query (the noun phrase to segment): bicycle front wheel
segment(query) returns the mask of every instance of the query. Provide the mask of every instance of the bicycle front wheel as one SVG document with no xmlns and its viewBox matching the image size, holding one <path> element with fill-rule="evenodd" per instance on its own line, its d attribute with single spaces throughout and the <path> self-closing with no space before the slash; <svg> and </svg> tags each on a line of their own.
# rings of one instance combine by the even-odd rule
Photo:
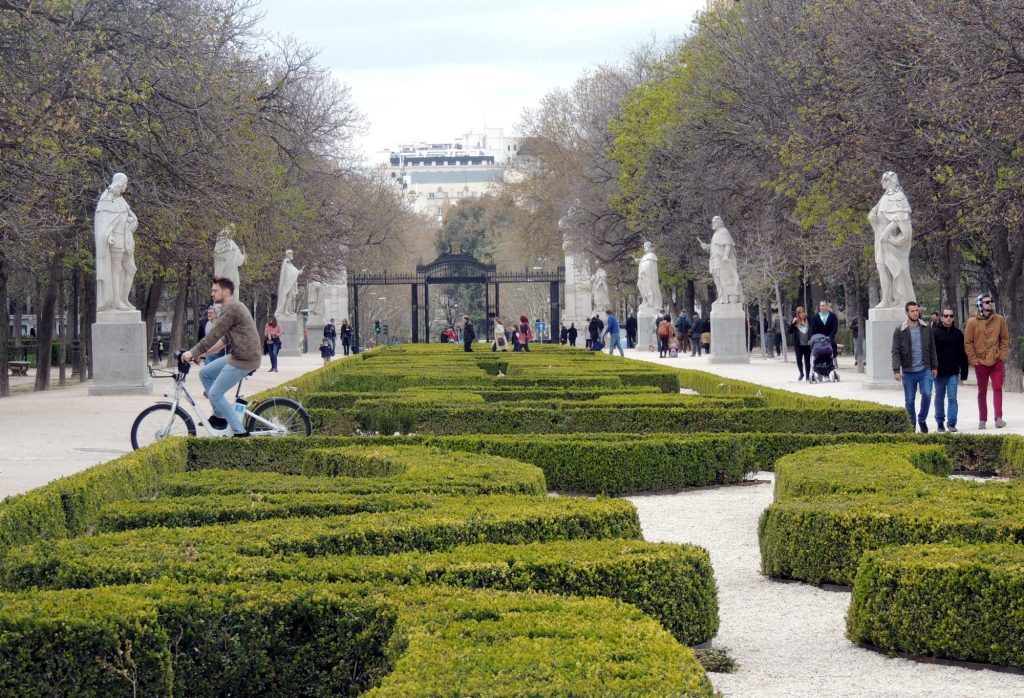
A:
<svg viewBox="0 0 1024 698">
<path fill-rule="evenodd" d="M 195 425 L 190 415 L 180 407 L 175 407 L 169 403 L 158 403 L 147 408 L 137 416 L 131 430 L 131 441 L 134 449 L 138 449 L 155 442 L 171 436 L 196 436 L 196 430 Z"/>
<path fill-rule="evenodd" d="M 295 436 L 309 436 L 312 432 L 312 425 L 310 416 L 300 403 L 287 398 L 273 397 L 259 403 L 251 412 L 260 419 L 249 416 L 246 422 L 246 428 L 252 436 L 284 435 Z M 265 420 L 268 424 L 259 420 Z"/>
</svg>

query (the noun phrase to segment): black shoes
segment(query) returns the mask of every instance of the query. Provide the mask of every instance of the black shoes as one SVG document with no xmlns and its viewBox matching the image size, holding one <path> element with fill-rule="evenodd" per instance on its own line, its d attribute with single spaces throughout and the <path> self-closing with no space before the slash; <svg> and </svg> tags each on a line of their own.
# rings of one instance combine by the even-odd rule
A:
<svg viewBox="0 0 1024 698">
<path fill-rule="evenodd" d="M 219 430 L 224 430 L 227 426 L 227 420 L 223 418 L 216 416 L 211 416 L 207 421 L 210 427 Z"/>
<path fill-rule="evenodd" d="M 246 431 L 245 432 L 239 433 L 235 433 L 231 436 L 241 438 L 250 436 L 250 432 Z"/>
<path fill-rule="evenodd" d="M 921 433 L 928 433 L 928 428 L 926 423 L 924 422 L 920 422 L 919 425 L 919 429 Z"/>
</svg>

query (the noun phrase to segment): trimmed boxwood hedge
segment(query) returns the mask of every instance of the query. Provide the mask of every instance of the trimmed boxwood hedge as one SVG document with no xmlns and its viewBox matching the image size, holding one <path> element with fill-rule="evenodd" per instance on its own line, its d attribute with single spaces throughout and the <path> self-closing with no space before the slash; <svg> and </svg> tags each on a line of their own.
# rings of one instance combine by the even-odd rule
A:
<svg viewBox="0 0 1024 698">
<path fill-rule="evenodd" d="M 1024 544 L 940 544 L 890 547 L 868 552 L 863 557 L 855 580 L 851 604 L 847 616 L 847 635 L 852 641 L 868 643 L 885 650 L 1020 667 L 1024 667 Z"/>
<path fill-rule="evenodd" d="M 405 594 L 396 634 L 404 641 L 392 645 L 395 669 L 379 685 L 365 694 L 367 698 L 410 696 L 460 697 L 465 696 L 511 697 L 528 695 L 543 698 L 618 696 L 650 696 L 711 697 L 715 694 L 706 675 L 689 649 L 678 644 L 658 623 L 631 606 L 603 598 L 558 598 L 539 594 L 435 588 L 410 588 Z"/>
<path fill-rule="evenodd" d="M 426 407 L 389 402 L 388 409 L 369 407 L 348 410 L 316 411 L 318 430 L 336 434 L 350 426 L 353 416 L 361 431 L 373 433 L 429 433 L 438 435 L 474 433 L 557 433 L 619 432 L 634 433 L 674 432 L 785 432 L 794 433 L 905 432 L 911 428 L 905 409 L 877 406 L 858 409 L 830 408 L 801 409 L 797 408 L 669 407 L 564 406 L 557 410 L 501 404 L 483 407 Z M 335 414 L 341 418 L 337 426 L 329 422 Z"/>
<path fill-rule="evenodd" d="M 905 447 L 873 445 L 851 445 L 813 448 L 783 458 L 776 464 L 776 501 L 760 516 L 759 533 L 763 570 L 767 575 L 814 582 L 852 583 L 863 552 L 893 545 L 954 541 L 969 542 L 1024 542 L 1024 482 L 990 483 L 965 482 L 927 474 L 914 464 L 941 474 L 948 468 L 933 454 L 914 455 Z"/>
<path fill-rule="evenodd" d="M 375 584 L 439 584 L 520 591 L 531 590 L 582 596 L 604 596 L 632 603 L 658 620 L 683 643 L 695 644 L 712 639 L 718 628 L 716 588 L 707 552 L 694 546 L 650 543 L 638 540 L 575 540 L 514 545 L 478 544 L 427 553 L 416 552 L 374 556 L 358 555 L 285 555 L 272 558 L 240 554 L 225 547 L 214 553 L 195 548 L 189 554 L 139 557 L 133 548 L 105 545 L 73 558 L 63 557 L 60 550 L 19 550 L 10 564 L 10 578 L 23 578 L 22 586 L 32 585 L 27 567 L 48 572 L 39 585 L 49 589 L 127 584 L 169 578 L 182 582 L 239 582 L 294 580 L 310 582 L 371 582 Z"/>
<path fill-rule="evenodd" d="M 555 498 L 494 495 L 470 497 L 432 497 L 430 507 L 315 518 L 287 518 L 214 526 L 169 528 L 149 528 L 56 541 L 12 549 L 0 563 L 0 587 L 7 589 L 45 588 L 57 582 L 57 569 L 70 569 L 72 577 L 81 569 L 86 576 L 104 558 L 132 556 L 140 566 L 193 559 L 198 556 L 230 554 L 269 557 L 293 553 L 308 555 L 349 554 L 381 555 L 409 551 L 441 550 L 463 544 L 485 542 L 516 544 L 539 541 L 618 538 L 637 539 L 642 535 L 635 508 L 627 501 L 609 499 Z"/>
<path fill-rule="evenodd" d="M 314 448 L 306 450 L 303 456 L 302 471 L 304 475 L 320 475 L 332 477 L 340 476 L 358 478 L 376 477 L 385 478 L 403 474 L 408 466 L 406 460 L 396 456 L 395 452 L 379 448 L 355 447 Z"/>
<path fill-rule="evenodd" d="M 161 479 L 171 473 L 183 472 L 187 467 L 187 445 L 184 439 L 171 439 L 70 476 L 55 481 L 25 494 L 9 497 L 0 502 L 0 558 L 10 546 L 41 540 L 65 538 L 80 535 L 94 523 L 101 508 L 111 502 L 154 495 Z"/>
<path fill-rule="evenodd" d="M 297 583 L 238 585 L 184 585 L 162 582 L 144 586 L 0 595 L 0 696 L 66 696 L 98 698 L 184 696 L 196 698 L 231 695 L 292 696 L 354 695 L 378 682 L 391 668 L 397 608 L 364 588 L 341 585 L 312 585 Z"/>
<path fill-rule="evenodd" d="M 323 517 L 370 512 L 385 512 L 431 506 L 436 501 L 424 495 L 371 494 L 367 495 L 305 492 L 297 493 L 275 493 L 247 492 L 243 493 L 181 497 L 163 497 L 154 501 L 122 501 L 108 504 L 101 510 L 95 529 L 100 532 L 112 532 L 160 526 L 167 527 L 198 526 L 291 517 Z"/>
<path fill-rule="evenodd" d="M 776 459 L 811 446 L 844 443 L 902 443 L 943 444 L 958 470 L 987 474 L 1013 475 L 1024 472 L 1023 450 L 1011 445 L 1024 442 L 1020 437 L 964 434 L 799 434 L 757 433 L 635 434 L 594 433 L 588 434 L 501 435 L 358 437 L 315 437 L 303 440 L 277 439 L 256 444 L 251 441 L 225 439 L 212 442 L 190 442 L 189 467 L 198 469 L 219 467 L 260 470 L 273 469 L 296 472 L 289 464 L 301 461 L 301 453 L 308 448 L 327 448 L 350 444 L 371 445 L 388 444 L 401 445 L 420 444 L 452 452 L 452 456 L 431 456 L 428 468 L 421 456 L 411 456 L 408 462 L 418 478 L 431 478 L 439 484 L 432 491 L 443 490 L 442 473 L 471 477 L 476 456 L 456 457 L 455 453 L 489 454 L 531 463 L 542 469 L 549 489 L 562 492 L 615 495 L 646 491 L 669 491 L 694 486 L 741 481 L 746 473 L 773 469 Z M 478 487 L 485 488 L 492 480 L 477 477 Z M 518 462 L 501 460 L 509 468 L 524 467 Z"/>
</svg>

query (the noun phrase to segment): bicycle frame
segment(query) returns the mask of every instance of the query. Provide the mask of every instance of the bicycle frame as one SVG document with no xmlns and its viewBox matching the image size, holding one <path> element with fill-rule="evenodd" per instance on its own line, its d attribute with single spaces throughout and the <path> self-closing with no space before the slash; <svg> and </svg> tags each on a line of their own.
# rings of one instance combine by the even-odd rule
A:
<svg viewBox="0 0 1024 698">
<path fill-rule="evenodd" d="M 172 372 L 150 367 L 150 375 L 157 378 L 164 377 L 174 378 L 173 396 L 169 394 L 172 390 L 165 391 L 164 396 L 171 398 L 171 408 L 167 424 L 163 431 L 164 435 L 168 433 L 173 423 L 176 410 L 181 404 L 183 398 L 192 408 L 191 412 L 200 419 L 196 420 L 197 436 L 199 427 L 203 428 L 209 437 L 227 436 L 231 434 L 230 426 L 220 431 L 210 426 L 206 414 L 191 394 L 186 385 L 187 372 L 176 371 Z M 244 425 L 247 416 L 250 420 L 250 424 L 255 423 L 261 425 L 261 429 L 249 432 L 253 436 L 282 436 L 288 434 L 286 429 L 267 420 L 253 412 L 250 407 L 255 405 L 246 404 L 244 413 L 240 415 Z M 236 385 L 235 402 L 241 397 L 241 384 L 249 376 L 244 376 Z"/>
</svg>

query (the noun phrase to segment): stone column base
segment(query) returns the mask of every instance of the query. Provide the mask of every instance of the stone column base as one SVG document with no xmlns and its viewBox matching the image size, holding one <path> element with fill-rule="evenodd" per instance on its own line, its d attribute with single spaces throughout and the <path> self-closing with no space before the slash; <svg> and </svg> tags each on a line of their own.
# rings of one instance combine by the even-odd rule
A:
<svg viewBox="0 0 1024 698">
<path fill-rule="evenodd" d="M 148 371 L 148 348 L 146 344 L 146 327 L 138 310 L 128 311 L 106 311 L 97 313 L 97 322 L 92 325 L 93 367 L 93 379 L 88 391 L 89 395 L 152 395 L 152 380 Z"/>
<path fill-rule="evenodd" d="M 646 350 L 651 345 L 656 352 L 658 347 L 657 335 L 654 326 L 654 320 L 657 314 L 647 311 L 642 311 L 637 314 L 637 349 L 642 350 Z"/>
<path fill-rule="evenodd" d="M 892 339 L 894 331 L 905 321 L 906 315 L 903 308 L 874 308 L 869 310 L 869 316 L 865 326 L 865 345 L 866 375 L 863 387 L 871 389 L 902 389 L 902 383 L 894 380 L 891 359 Z"/>
<path fill-rule="evenodd" d="M 279 317 L 278 320 L 282 330 L 281 340 L 282 344 L 281 348 L 279 352 L 279 356 L 291 357 L 300 356 L 302 353 L 302 321 L 296 317 L 286 318 L 283 319 Z"/>
<path fill-rule="evenodd" d="M 748 336 L 746 322 L 746 316 L 742 305 L 736 304 L 735 308 L 727 308 L 714 303 L 710 314 L 711 330 L 711 339 L 710 352 L 708 362 L 714 364 L 745 364 L 750 362 L 748 347 Z"/>
</svg>

